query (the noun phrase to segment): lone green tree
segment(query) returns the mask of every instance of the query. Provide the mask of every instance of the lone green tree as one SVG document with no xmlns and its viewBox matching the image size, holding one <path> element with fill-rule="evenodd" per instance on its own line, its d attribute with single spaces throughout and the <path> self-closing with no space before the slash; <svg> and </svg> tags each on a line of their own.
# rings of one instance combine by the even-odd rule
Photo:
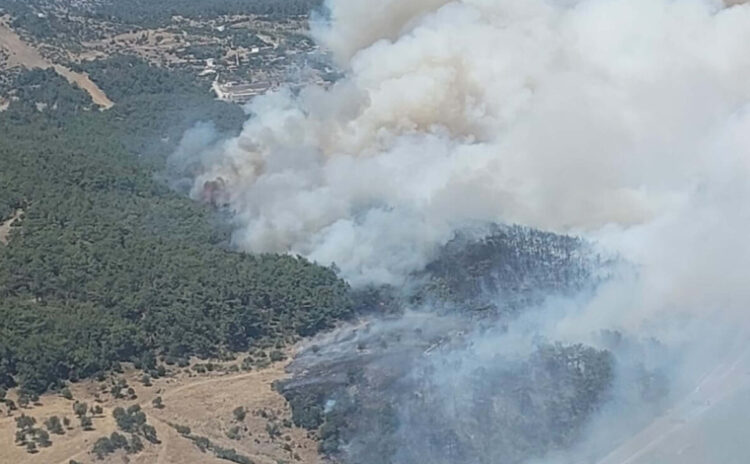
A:
<svg viewBox="0 0 750 464">
<path fill-rule="evenodd" d="M 80 402 L 76 401 L 73 406 L 73 410 L 74 412 L 79 418 L 85 416 L 88 410 L 88 405 L 85 403 Z"/>
<path fill-rule="evenodd" d="M 94 430 L 93 426 L 93 422 L 91 418 L 88 416 L 81 416 L 80 419 L 80 424 L 84 431 L 90 431 Z"/>
<path fill-rule="evenodd" d="M 37 429 L 35 432 L 35 439 L 37 443 L 40 447 L 48 447 L 52 445 L 50 438 L 49 433 L 42 429 Z"/>
<path fill-rule="evenodd" d="M 96 455 L 97 458 L 101 460 L 107 455 L 115 451 L 115 448 L 109 437 L 100 437 L 94 444 L 92 449 L 92 453 Z"/>
<path fill-rule="evenodd" d="M 156 429 L 152 426 L 148 424 L 143 424 L 141 427 L 141 432 L 144 438 L 148 441 L 155 444 L 160 443 L 157 437 Z"/>
<path fill-rule="evenodd" d="M 64 387 L 61 391 L 60 393 L 62 397 L 68 400 L 72 400 L 73 398 L 72 392 L 71 391 L 68 387 Z"/>
<path fill-rule="evenodd" d="M 30 416 L 23 414 L 15 419 L 16 425 L 18 429 L 26 431 L 30 431 L 36 423 L 36 419 Z"/>
<path fill-rule="evenodd" d="M 236 420 L 240 422 L 244 421 L 246 414 L 244 407 L 240 406 L 233 410 L 233 415 L 235 419 Z"/>
<path fill-rule="evenodd" d="M 131 438 L 129 443 L 126 448 L 127 453 L 136 454 L 143 450 L 144 446 L 141 440 L 138 436 L 134 435 Z"/>
<path fill-rule="evenodd" d="M 45 421 L 44 424 L 47 429 L 51 433 L 60 435 L 64 434 L 64 429 L 62 424 L 60 420 L 57 416 L 52 416 Z"/>
</svg>

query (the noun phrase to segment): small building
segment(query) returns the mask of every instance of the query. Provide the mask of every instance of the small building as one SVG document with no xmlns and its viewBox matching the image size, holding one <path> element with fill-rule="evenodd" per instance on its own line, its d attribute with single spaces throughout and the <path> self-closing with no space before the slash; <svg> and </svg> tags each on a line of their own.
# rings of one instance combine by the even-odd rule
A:
<svg viewBox="0 0 750 464">
<path fill-rule="evenodd" d="M 245 103 L 255 96 L 264 94 L 273 88 L 271 81 L 262 81 L 251 83 L 228 82 L 223 84 L 219 83 L 218 78 L 213 83 L 212 88 L 218 99 L 225 101 L 236 103 Z"/>
</svg>

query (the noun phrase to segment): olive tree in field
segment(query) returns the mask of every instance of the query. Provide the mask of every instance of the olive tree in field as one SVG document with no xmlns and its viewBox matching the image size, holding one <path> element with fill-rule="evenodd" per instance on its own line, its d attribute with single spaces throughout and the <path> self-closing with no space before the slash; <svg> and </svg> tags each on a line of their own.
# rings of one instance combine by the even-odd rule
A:
<svg viewBox="0 0 750 464">
<path fill-rule="evenodd" d="M 233 415 L 235 419 L 236 420 L 240 422 L 244 421 L 246 414 L 244 407 L 240 406 L 233 410 Z"/>
<path fill-rule="evenodd" d="M 48 431 L 54 434 L 61 435 L 65 433 L 62 423 L 57 416 L 53 416 L 45 420 L 44 424 Z"/>
</svg>

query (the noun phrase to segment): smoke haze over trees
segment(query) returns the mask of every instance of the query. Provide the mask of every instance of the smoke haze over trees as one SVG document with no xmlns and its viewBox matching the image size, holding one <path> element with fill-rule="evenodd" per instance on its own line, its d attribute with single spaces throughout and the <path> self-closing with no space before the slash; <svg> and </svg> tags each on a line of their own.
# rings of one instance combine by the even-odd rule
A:
<svg viewBox="0 0 750 464">
<path fill-rule="evenodd" d="M 577 464 L 667 464 L 744 463 L 750 453 L 744 426 L 750 407 L 747 262 L 750 209 L 750 4 L 728 7 L 718 0 L 328 0 L 311 18 L 311 36 L 330 53 L 343 76 L 329 87 L 284 88 L 254 99 L 245 109 L 215 101 L 189 73 L 152 66 L 136 57 L 117 55 L 78 64 L 117 104 L 98 112 L 86 94 L 51 71 L 31 70 L 5 78 L 17 96 L 0 115 L 0 222 L 19 215 L 0 254 L 0 386 L 40 392 L 132 361 L 149 369 L 159 355 L 169 361 L 288 344 L 309 336 L 289 366 L 290 377 L 276 386 L 292 406 L 294 422 L 319 437 L 321 453 L 345 464 L 480 463 Z M 156 27 L 176 14 L 192 18 L 238 12 L 279 17 L 308 13 L 319 1 L 105 1 L 93 2 L 76 14 Z M 40 36 L 53 28 L 26 2 L 5 0 L 19 27 Z"/>
<path fill-rule="evenodd" d="M 248 107 L 251 116 L 237 137 L 223 140 L 204 125 L 189 132 L 170 162 L 181 170 L 193 196 L 223 206 L 232 216 L 234 245 L 251 252 L 288 252 L 322 263 L 333 263 L 356 289 L 384 286 L 372 307 L 398 308 L 399 291 L 420 286 L 411 279 L 425 269 L 447 269 L 441 280 L 473 293 L 494 282 L 481 255 L 465 260 L 460 253 L 442 266 L 434 260 L 461 231 L 477 228 L 491 234 L 491 224 L 514 224 L 579 235 L 607 257 L 604 278 L 597 279 L 598 266 L 589 269 L 593 290 L 561 296 L 553 292 L 535 300 L 516 296 L 524 309 L 511 318 L 489 318 L 478 324 L 463 315 L 448 323 L 431 305 L 408 300 L 405 308 L 421 313 L 420 328 L 441 327 L 471 348 L 449 349 L 438 357 L 444 373 L 433 378 L 446 391 L 423 406 L 434 409 L 440 398 L 465 397 L 472 369 L 454 371 L 450 360 L 495 372 L 534 372 L 534 368 L 512 370 L 550 342 L 568 348 L 580 343 L 613 353 L 613 381 L 603 402 L 582 424 L 581 436 L 567 446 L 531 448 L 547 450 L 540 462 L 649 462 L 649 452 L 663 452 L 647 440 L 676 448 L 657 462 L 680 462 L 678 433 L 700 436 L 707 426 L 695 419 L 713 400 L 731 395 L 718 383 L 719 372 L 733 379 L 732 387 L 746 393 L 750 388 L 735 372 L 750 363 L 741 346 L 747 340 L 749 295 L 743 267 L 750 255 L 744 236 L 750 225 L 749 200 L 750 7 L 714 1 L 622 0 L 523 1 L 447 0 L 382 1 L 329 0 L 325 17 L 311 23 L 314 35 L 347 74 L 329 89 L 309 87 L 298 93 L 283 91 L 257 98 Z M 360 381 L 352 371 L 352 390 L 376 392 L 353 400 L 358 407 L 376 406 L 363 421 L 388 437 L 398 423 L 377 421 L 379 407 L 416 407 L 420 400 L 399 401 L 398 384 L 412 391 L 419 381 L 406 382 L 415 356 L 392 358 L 403 343 L 389 344 L 386 365 L 403 371 L 384 376 L 394 384 L 371 383 L 377 374 Z M 314 417 L 336 400 L 335 395 L 306 395 L 304 386 L 347 375 L 339 357 L 358 360 L 367 349 L 324 338 L 315 348 L 325 355 L 297 360 L 319 366 L 321 375 L 310 380 L 300 371 L 301 394 L 290 399 Z M 349 423 L 330 428 L 319 429 L 352 462 L 371 462 L 356 450 L 371 435 Z M 509 294 L 486 292 L 463 299 L 473 309 L 502 307 Z M 435 418 L 413 428 L 412 444 L 446 443 L 433 437 Z M 447 462 L 491 462 L 500 450 L 490 449 Z M 456 415 L 441 414 L 441 420 L 461 423 L 475 416 L 466 408 Z M 695 453 L 704 457 L 726 448 L 712 441 Z M 373 320 L 371 331 L 397 331 L 388 321 Z M 676 407 L 637 435 L 671 400 Z M 731 450 L 733 462 L 747 454 L 739 444 Z M 478 268 L 466 277 L 449 264 Z M 374 454 L 410 462 L 407 455 L 381 453 Z M 704 379 L 713 388 L 695 388 Z M 503 400 L 486 403 L 502 409 Z M 555 263 L 557 253 L 542 258 Z"/>
</svg>

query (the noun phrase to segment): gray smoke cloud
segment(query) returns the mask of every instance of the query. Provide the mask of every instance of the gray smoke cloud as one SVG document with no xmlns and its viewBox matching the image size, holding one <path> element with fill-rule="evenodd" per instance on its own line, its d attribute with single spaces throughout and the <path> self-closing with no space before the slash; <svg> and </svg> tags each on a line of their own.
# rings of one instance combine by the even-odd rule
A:
<svg viewBox="0 0 750 464">
<path fill-rule="evenodd" d="M 541 308 L 525 321 L 534 337 L 605 347 L 629 360 L 627 349 L 608 346 L 600 337 L 603 330 L 617 330 L 641 340 L 656 338 L 673 354 L 654 363 L 668 367 L 675 405 L 640 438 L 635 431 L 648 424 L 654 414 L 629 404 L 626 385 L 618 382 L 616 399 L 593 420 L 590 432 L 577 448 L 546 457 L 544 462 L 590 462 L 601 463 L 738 462 L 750 452 L 747 445 L 698 444 L 689 453 L 676 444 L 716 428 L 710 403 L 718 398 L 735 403 L 737 410 L 750 410 L 741 392 L 750 391 L 750 382 L 743 376 L 750 363 L 736 342 L 744 339 L 750 293 L 744 264 L 750 261 L 750 216 L 750 5 L 727 6 L 716 0 L 416 0 L 402 1 L 328 0 L 328 14 L 313 23 L 313 32 L 347 74 L 329 89 L 305 88 L 299 94 L 283 91 L 257 98 L 246 108 L 251 116 L 238 137 L 222 141 L 206 126 L 189 133 L 172 161 L 192 170 L 191 195 L 225 205 L 234 213 L 236 246 L 246 251 L 295 253 L 324 264 L 335 263 L 351 284 L 399 284 L 423 267 L 462 229 L 472 224 L 509 223 L 580 235 L 633 266 L 606 282 L 591 297 L 566 304 L 564 311 Z M 507 349 L 506 334 L 482 338 L 493 354 Z"/>
<path fill-rule="evenodd" d="M 596 231 L 607 225 L 630 226 L 652 224 L 690 209 L 725 187 L 723 169 L 739 176 L 748 169 L 740 147 L 749 82 L 750 58 L 744 49 L 749 37 L 746 7 L 722 9 L 717 2 L 615 1 L 555 2 L 535 1 L 387 2 L 330 2 L 331 22 L 314 29 L 347 65 L 348 76 L 330 89 L 309 88 L 296 95 L 284 91 L 256 99 L 247 109 L 253 114 L 240 136 L 202 152 L 204 165 L 195 181 L 193 195 L 202 196 L 207 183 L 219 181 L 230 208 L 237 213 L 236 245 L 250 251 L 296 252 L 326 264 L 334 261 L 351 281 L 393 282 L 424 265 L 427 256 L 451 237 L 453 231 L 471 221 L 498 221 L 575 232 Z"/>
</svg>

